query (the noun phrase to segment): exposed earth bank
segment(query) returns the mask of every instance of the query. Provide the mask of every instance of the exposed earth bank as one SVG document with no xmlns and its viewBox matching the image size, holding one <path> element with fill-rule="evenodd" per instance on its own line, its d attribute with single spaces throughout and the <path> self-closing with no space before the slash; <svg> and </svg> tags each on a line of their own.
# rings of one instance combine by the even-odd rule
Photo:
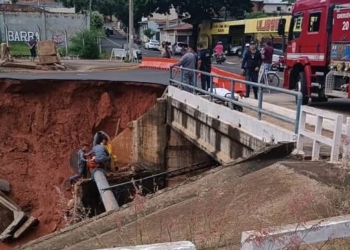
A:
<svg viewBox="0 0 350 250">
<path fill-rule="evenodd" d="M 80 144 L 84 142 L 92 143 L 92 135 L 99 130 L 104 130 L 113 137 L 115 133 L 118 119 L 120 118 L 119 132 L 126 128 L 129 122 L 138 118 L 154 105 L 157 98 L 161 96 L 164 90 L 162 86 L 118 82 L 70 81 L 52 81 L 46 80 L 34 81 L 0 80 L 0 177 L 8 180 L 11 184 L 12 189 L 10 197 L 25 211 L 41 220 L 38 228 L 21 240 L 15 242 L 16 245 L 50 233 L 64 226 L 62 207 L 56 187 L 62 189 L 62 183 L 73 173 L 68 164 L 71 153 L 78 149 Z M 15 246 L 0 243 L 0 249 L 4 250 Z"/>
</svg>

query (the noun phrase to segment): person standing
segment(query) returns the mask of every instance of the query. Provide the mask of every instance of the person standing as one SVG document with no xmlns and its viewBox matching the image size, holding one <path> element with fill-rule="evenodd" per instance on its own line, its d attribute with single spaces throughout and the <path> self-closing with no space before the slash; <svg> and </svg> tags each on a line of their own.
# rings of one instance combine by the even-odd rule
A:
<svg viewBox="0 0 350 250">
<path fill-rule="evenodd" d="M 199 53 L 198 56 L 198 68 L 199 70 L 204 72 L 211 73 L 211 53 L 209 49 L 205 49 L 203 45 L 204 44 L 199 43 L 198 46 Z M 210 87 L 210 76 L 208 75 L 201 74 L 201 85 L 202 89 L 208 91 L 208 90 Z"/>
<path fill-rule="evenodd" d="M 197 59 L 197 57 L 192 47 L 190 46 L 188 46 L 188 47 L 185 54 L 182 56 L 179 62 L 173 65 L 173 67 L 175 66 L 182 67 L 186 69 L 191 69 L 189 70 L 184 70 L 184 75 L 183 73 L 184 79 L 184 83 L 186 83 L 193 86 L 194 84 L 194 80 L 195 74 L 194 70 L 196 69 Z"/>
<path fill-rule="evenodd" d="M 36 36 L 32 36 L 34 37 L 28 42 L 28 44 L 30 51 L 31 57 L 31 61 L 34 62 L 36 57 L 36 50 L 37 40 Z"/>
<path fill-rule="evenodd" d="M 242 61 L 241 70 L 242 68 L 242 74 L 245 74 L 245 80 L 257 83 L 258 81 L 258 75 L 260 67 L 262 63 L 262 58 L 261 53 L 257 50 L 256 45 L 254 41 L 253 40 L 250 44 L 249 50 L 246 53 Z M 253 86 L 253 90 L 255 99 L 258 99 L 258 88 Z M 246 87 L 246 98 L 248 98 L 250 94 L 250 87 L 248 84 Z"/>
<path fill-rule="evenodd" d="M 273 49 L 272 44 L 269 40 L 265 45 L 263 49 L 261 54 L 262 54 L 263 65 L 266 71 L 270 71 L 272 63 L 273 58 L 274 48 Z"/>
</svg>

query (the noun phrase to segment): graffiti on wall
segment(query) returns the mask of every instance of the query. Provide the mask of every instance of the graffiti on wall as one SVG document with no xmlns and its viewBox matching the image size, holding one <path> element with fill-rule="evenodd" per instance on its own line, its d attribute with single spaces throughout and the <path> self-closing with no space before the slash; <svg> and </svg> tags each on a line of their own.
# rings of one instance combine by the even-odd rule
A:
<svg viewBox="0 0 350 250">
<path fill-rule="evenodd" d="M 39 38 L 39 34 L 38 32 L 26 31 L 15 31 L 9 30 L 8 33 L 8 41 L 11 42 L 18 42 L 22 41 L 23 42 L 27 42 L 31 40 L 35 35 L 38 40 Z"/>
<path fill-rule="evenodd" d="M 55 44 L 59 45 L 60 44 L 64 44 L 65 42 L 65 35 L 61 34 L 57 34 L 59 35 L 54 35 L 53 34 L 52 39 L 55 43 Z"/>
</svg>

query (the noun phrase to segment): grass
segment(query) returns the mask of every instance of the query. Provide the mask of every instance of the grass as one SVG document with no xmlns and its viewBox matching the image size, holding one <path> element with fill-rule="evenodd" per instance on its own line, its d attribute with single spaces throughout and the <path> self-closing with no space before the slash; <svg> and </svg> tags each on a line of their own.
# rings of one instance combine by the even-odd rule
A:
<svg viewBox="0 0 350 250">
<path fill-rule="evenodd" d="M 30 51 L 28 46 L 26 42 L 9 42 L 10 50 L 11 55 L 14 56 L 30 56 Z"/>
</svg>

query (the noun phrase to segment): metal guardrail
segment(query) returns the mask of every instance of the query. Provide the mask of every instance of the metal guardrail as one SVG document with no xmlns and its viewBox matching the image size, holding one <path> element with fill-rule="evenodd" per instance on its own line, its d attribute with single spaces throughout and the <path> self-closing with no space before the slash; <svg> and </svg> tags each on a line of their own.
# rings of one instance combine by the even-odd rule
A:
<svg viewBox="0 0 350 250">
<path fill-rule="evenodd" d="M 294 133 L 298 135 L 299 127 L 299 122 L 301 111 L 302 101 L 303 95 L 299 92 L 265 85 L 243 80 L 216 75 L 202 71 L 185 68 L 174 66 L 170 67 L 170 78 L 169 82 L 170 86 L 174 86 L 179 87 L 182 89 L 189 89 L 194 94 L 198 92 L 204 94 L 209 95 L 209 101 L 213 102 L 214 98 L 228 103 L 230 108 L 233 109 L 234 105 L 240 106 L 257 112 L 257 116 L 258 120 L 262 120 L 262 115 L 266 115 L 277 119 L 294 125 Z M 295 120 L 270 111 L 263 109 L 263 102 L 264 90 L 267 90 L 281 93 L 293 96 L 295 96 L 297 102 L 296 107 L 296 115 Z M 256 87 L 258 88 L 258 107 L 252 105 L 240 102 L 235 97 L 234 89 L 236 83 L 241 83 L 247 86 Z M 221 96 L 214 93 L 214 85 L 213 78 L 218 78 L 226 80 L 231 82 L 231 98 Z M 210 92 L 197 87 L 197 81 L 198 83 L 197 74 L 206 75 L 210 77 Z M 184 82 L 184 76 L 186 72 L 193 72 L 193 85 Z M 180 74 L 180 80 L 176 80 L 174 74 L 174 69 L 178 70 Z"/>
</svg>

